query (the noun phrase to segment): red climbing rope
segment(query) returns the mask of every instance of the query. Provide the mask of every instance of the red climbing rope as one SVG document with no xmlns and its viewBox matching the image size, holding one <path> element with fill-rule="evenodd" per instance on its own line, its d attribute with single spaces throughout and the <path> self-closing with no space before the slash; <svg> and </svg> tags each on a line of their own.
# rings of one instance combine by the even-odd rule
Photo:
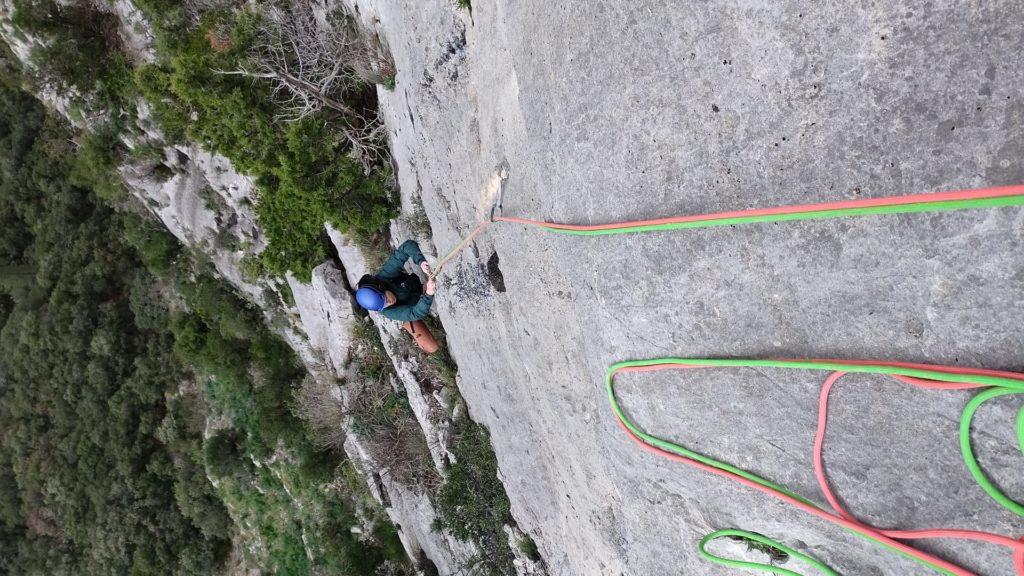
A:
<svg viewBox="0 0 1024 576">
<path fill-rule="evenodd" d="M 657 359 L 616 364 L 609 369 L 607 380 L 608 392 L 618 422 L 632 440 L 650 452 L 732 480 L 770 495 L 795 507 L 843 527 L 943 573 L 958 576 L 976 576 L 973 572 L 905 544 L 901 540 L 944 538 L 964 539 L 990 543 L 1010 548 L 1014 553 L 1014 565 L 1019 576 L 1024 576 L 1024 539 L 1019 541 L 1003 535 L 977 531 L 948 529 L 912 530 L 889 530 L 879 529 L 857 520 L 841 506 L 831 489 L 825 475 L 822 454 L 827 418 L 828 395 L 837 380 L 848 372 L 885 373 L 905 383 L 929 389 L 956 390 L 1001 386 L 1015 393 L 1024 393 L 1024 374 L 1000 371 L 894 362 L 822 360 L 702 360 Z M 619 406 L 612 387 L 615 375 L 625 372 L 644 372 L 671 369 L 713 368 L 717 366 L 760 366 L 835 370 L 825 383 L 820 395 L 818 424 L 814 448 L 814 466 L 819 485 L 835 513 L 825 510 L 811 501 L 769 481 L 727 464 L 693 452 L 683 447 L 645 433 L 626 418 Z"/>
</svg>

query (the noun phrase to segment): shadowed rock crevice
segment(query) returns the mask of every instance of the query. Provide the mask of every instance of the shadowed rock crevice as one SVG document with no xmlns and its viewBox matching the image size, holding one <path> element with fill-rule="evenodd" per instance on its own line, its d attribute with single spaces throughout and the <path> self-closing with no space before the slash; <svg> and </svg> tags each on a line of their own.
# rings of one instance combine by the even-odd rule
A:
<svg viewBox="0 0 1024 576">
<path fill-rule="evenodd" d="M 495 290 L 502 293 L 506 292 L 506 288 L 503 274 L 499 266 L 499 257 L 497 252 L 495 251 L 488 260 L 486 267 L 487 275 L 489 281 Z"/>
</svg>

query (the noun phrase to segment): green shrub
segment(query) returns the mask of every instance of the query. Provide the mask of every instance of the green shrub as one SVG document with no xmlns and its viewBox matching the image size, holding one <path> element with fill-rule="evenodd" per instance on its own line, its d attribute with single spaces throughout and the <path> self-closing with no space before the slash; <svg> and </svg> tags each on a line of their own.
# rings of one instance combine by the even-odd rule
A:
<svg viewBox="0 0 1024 576">
<path fill-rule="evenodd" d="M 200 429 L 174 407 L 185 369 L 170 353 L 171 338 L 158 306 L 143 311 L 142 301 L 157 292 L 155 282 L 121 234 L 121 218 L 86 184 L 71 182 L 73 155 L 67 128 L 46 117 L 41 104 L 13 90 L 17 83 L 0 81 L 0 202 L 5 222 L 17 231 L 31 230 L 29 237 L 2 235 L 4 256 L 16 251 L 17 262 L 35 270 L 25 294 L 10 300 L 0 340 L 0 492 L 8 502 L 0 508 L 0 572 L 15 574 L 175 574 L 220 572 L 229 522 L 199 462 Z M 17 481 L 12 485 L 7 473 L 8 462 L 17 462 Z"/>
<path fill-rule="evenodd" d="M 10 296 L 2 291 L 0 291 L 0 327 L 4 326 L 14 308 L 15 302 Z"/>
<path fill-rule="evenodd" d="M 439 515 L 434 528 L 445 530 L 457 539 L 474 542 L 482 552 L 476 560 L 478 567 L 488 574 L 516 574 L 512 565 L 513 558 L 503 526 L 513 521 L 509 501 L 502 484 L 497 475 L 497 461 L 490 444 L 489 435 L 484 427 L 467 419 L 457 422 L 456 439 L 452 449 L 456 462 L 446 469 L 444 483 L 437 494 L 437 508 Z"/>
<path fill-rule="evenodd" d="M 188 305 L 203 321 L 208 328 L 217 332 L 222 338 L 234 341 L 242 342 L 256 336 L 262 329 L 256 312 L 223 283 L 210 276 L 204 274 L 197 277 L 194 282 L 189 282 L 181 285 L 180 290 Z"/>
<path fill-rule="evenodd" d="M 255 283 L 264 275 L 264 268 L 262 260 L 257 256 L 250 254 L 242 258 L 241 266 L 241 270 L 243 278 L 246 282 Z"/>
<path fill-rule="evenodd" d="M 333 502 L 324 510 L 326 519 L 321 527 L 318 536 L 325 546 L 327 564 L 342 574 L 360 575 L 369 574 L 387 559 L 382 548 L 362 542 L 351 532 L 351 527 L 358 523 L 351 510 L 337 502 Z"/>
<path fill-rule="evenodd" d="M 231 476 L 248 468 L 239 444 L 237 433 L 234 429 L 221 429 L 207 439 L 203 446 L 203 457 L 206 468 L 216 477 L 222 477 Z"/>
<path fill-rule="evenodd" d="M 117 118 L 122 111 L 134 111 L 134 87 L 131 64 L 122 50 L 118 17 L 114 14 L 96 7 L 89 0 L 77 0 L 61 4 L 53 0 L 14 0 L 11 21 L 20 30 L 41 38 L 43 42 L 33 48 L 32 59 L 45 84 L 53 85 L 64 93 L 79 93 L 94 110 L 114 112 L 112 117 Z"/>
<path fill-rule="evenodd" d="M 129 295 L 129 306 L 134 317 L 134 323 L 142 329 L 157 332 L 163 332 L 167 330 L 170 318 L 169 308 L 166 300 L 167 296 L 155 278 L 151 275 L 140 270 L 132 279 Z"/>
<path fill-rule="evenodd" d="M 152 219 L 135 214 L 126 214 L 123 220 L 125 239 L 137 252 L 144 265 L 152 272 L 159 275 L 165 275 L 170 272 L 175 262 L 181 253 L 181 244 L 165 227 Z"/>
<path fill-rule="evenodd" d="M 533 538 L 526 534 L 519 542 L 519 549 L 528 559 L 535 561 L 539 561 L 541 558 L 537 545 Z"/>
<path fill-rule="evenodd" d="M 106 124 L 80 136 L 78 143 L 78 152 L 72 159 L 69 180 L 72 184 L 92 190 L 101 198 L 109 202 L 118 203 L 126 198 L 128 194 L 126 186 L 116 170 L 126 155 L 127 149 L 121 141 L 114 126 Z"/>
<path fill-rule="evenodd" d="M 294 529 L 283 535 L 270 550 L 270 558 L 276 568 L 275 573 L 279 576 L 307 576 L 310 572 L 310 565 L 302 539 L 296 533 L 301 534 L 301 528 L 294 527 Z"/>
<path fill-rule="evenodd" d="M 296 304 L 293 292 L 290 285 L 286 282 L 283 282 L 276 284 L 276 288 L 285 304 L 290 308 L 295 308 Z"/>
<path fill-rule="evenodd" d="M 265 373 L 265 377 L 269 380 L 279 382 L 294 382 L 302 379 L 306 373 L 294 352 L 282 339 L 266 330 L 262 330 L 252 338 L 251 349 L 252 356 L 259 366 Z"/>
<path fill-rule="evenodd" d="M 380 544 L 384 557 L 393 563 L 399 563 L 404 564 L 408 562 L 408 558 L 399 536 L 398 531 L 394 524 L 388 521 L 377 522 L 374 528 L 373 534 L 374 540 Z"/>
<path fill-rule="evenodd" d="M 0 271 L 5 282 L 24 282 L 15 299 L 0 293 L 0 494 L 0 574 L 223 574 L 233 540 L 250 550 L 252 530 L 268 551 L 246 559 L 265 571 L 286 574 L 328 573 L 352 576 L 373 573 L 395 544 L 383 527 L 372 541 L 363 542 L 350 529 L 359 523 L 346 500 L 358 498 L 361 510 L 374 503 L 338 490 L 330 483 L 341 456 L 318 450 L 289 408 L 294 389 L 306 374 L 289 348 L 269 332 L 252 309 L 149 219 L 113 211 L 104 201 L 122 202 L 90 188 L 103 176 L 115 178 L 106 151 L 117 151 L 115 139 L 90 148 L 97 154 L 79 165 L 75 184 L 70 183 L 74 160 L 67 129 L 48 120 L 39 102 L 15 90 L 18 84 L 0 74 L 0 218 L 0 258 L 13 265 Z M 217 432 L 205 444 L 202 436 L 209 419 L 231 421 L 234 429 Z M 34 526 L 29 532 L 25 514 L 32 511 Z"/>
<path fill-rule="evenodd" d="M 178 460 L 175 465 L 175 473 L 174 496 L 179 510 L 208 540 L 229 539 L 232 531 L 232 522 L 224 506 L 214 493 L 206 474 L 206 470 L 202 463 L 190 458 Z"/>
<path fill-rule="evenodd" d="M 185 141 L 190 119 L 187 109 L 179 104 L 176 99 L 168 98 L 173 95 L 171 71 L 154 63 L 137 67 L 134 72 L 134 83 L 151 107 L 153 116 L 157 119 L 166 138 L 171 142 L 180 142 Z"/>
<path fill-rule="evenodd" d="M 213 70 L 234 70 L 245 60 L 246 45 L 255 21 L 244 15 L 232 22 L 210 21 L 172 44 L 166 63 L 146 65 L 135 71 L 135 84 L 153 107 L 153 112 L 170 140 L 195 139 L 231 159 L 237 168 L 255 177 L 260 191 L 255 210 L 269 243 L 261 255 L 264 268 L 277 275 L 290 270 L 300 279 L 308 282 L 311 270 L 327 257 L 324 222 L 330 222 L 351 235 L 370 235 L 397 215 L 386 166 L 367 176 L 360 165 L 348 156 L 349 146 L 337 126 L 340 119 L 325 111 L 295 122 L 280 122 L 269 88 L 242 77 L 219 74 Z M 231 46 L 225 51 L 211 49 L 208 34 L 213 26 L 228 26 L 231 30 Z M 368 89 L 367 94 L 355 96 L 365 101 L 373 93 Z"/>
<path fill-rule="evenodd" d="M 302 479 L 315 485 L 319 485 L 333 481 L 336 477 L 337 470 L 341 466 L 343 459 L 336 451 L 327 449 L 315 449 L 305 444 L 300 453 L 300 460 L 299 475 Z"/>
</svg>

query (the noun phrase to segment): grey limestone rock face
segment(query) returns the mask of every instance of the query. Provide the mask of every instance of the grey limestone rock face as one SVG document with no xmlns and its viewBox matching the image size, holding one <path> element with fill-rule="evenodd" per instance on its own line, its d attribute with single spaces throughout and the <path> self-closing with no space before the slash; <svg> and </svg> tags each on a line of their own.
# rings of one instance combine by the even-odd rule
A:
<svg viewBox="0 0 1024 576">
<path fill-rule="evenodd" d="M 361 0 L 361 14 L 388 38 L 399 70 L 394 92 L 380 91 L 405 204 L 422 201 L 440 254 L 456 244 L 480 222 L 481 189 L 503 156 L 513 167 L 503 206 L 506 214 L 573 223 L 593 223 L 1023 183 L 1024 179 L 1024 70 L 1018 64 L 1024 45 L 1021 2 L 837 2 L 641 3 L 475 0 L 471 16 L 443 1 L 400 3 Z M 514 515 L 557 574 L 706 574 L 714 571 L 696 553 L 696 541 L 711 529 L 738 527 L 777 537 L 850 574 L 928 574 L 930 570 L 750 490 L 645 453 L 634 446 L 613 421 L 603 386 L 605 368 L 615 361 L 663 356 L 872 358 L 1010 369 L 1024 369 L 1024 209 L 1003 208 L 590 238 L 551 235 L 510 224 L 495 224 L 448 266 L 436 305 L 460 369 L 460 387 L 472 416 L 489 427 Z M 1024 523 L 992 502 L 974 483 L 960 459 L 955 426 L 968 392 L 922 392 L 879 377 L 853 376 L 836 389 L 825 460 L 838 494 L 861 519 L 884 526 L 973 528 L 1019 537 Z M 624 409 L 647 430 L 760 473 L 822 503 L 810 467 L 817 394 L 825 374 L 720 370 L 622 379 Z M 1009 494 L 1024 495 L 1024 464 L 1012 438 L 1017 396 L 982 410 L 975 435 L 981 461 Z M 1011 554 L 996 547 L 932 539 L 919 545 L 980 574 L 1012 575 Z M 487 261 L 497 252 L 505 293 L 488 281 Z"/>
<path fill-rule="evenodd" d="M 156 61 L 156 53 L 155 49 L 156 39 L 144 14 L 129 0 L 110 0 L 105 4 L 99 4 L 100 7 L 104 7 L 112 13 L 117 15 L 120 21 L 120 34 L 125 42 L 125 47 L 135 61 L 145 63 Z"/>
<path fill-rule="evenodd" d="M 418 558 L 422 555 L 429 559 L 441 574 L 457 574 L 477 552 L 473 546 L 433 531 L 431 527 L 437 515 L 431 500 L 419 491 L 409 489 L 406 485 L 392 477 L 387 469 L 374 460 L 358 434 L 349 434 L 345 446 L 346 453 L 368 478 L 372 495 L 384 506 L 389 517 L 399 529 L 399 537 L 410 558 Z"/>
<path fill-rule="evenodd" d="M 1020 0 L 900 2 L 764 2 L 713 3 L 474 0 L 472 14 L 443 1 L 346 0 L 388 41 L 399 71 L 394 91 L 378 89 L 406 212 L 422 203 L 441 254 L 474 229 L 490 205 L 480 192 L 503 157 L 512 166 L 504 213 L 562 222 L 591 223 L 1024 183 L 1024 22 Z M 469 413 L 489 428 L 515 519 L 534 538 L 552 574 L 711 574 L 694 545 L 710 529 L 737 527 L 776 537 L 849 574 L 930 574 L 929 570 L 752 491 L 647 454 L 633 446 L 612 420 L 602 381 L 611 362 L 656 356 L 872 358 L 1024 370 L 1024 209 L 1004 208 L 591 238 L 549 235 L 512 224 L 495 224 L 448 266 L 435 307 L 445 325 Z M 854 515 L 882 526 L 972 528 L 1020 536 L 1024 522 L 994 504 L 972 481 L 959 456 L 956 421 L 969 392 L 922 392 L 876 376 L 851 376 L 836 388 L 825 460 L 833 484 Z M 647 430 L 768 477 L 822 503 L 810 468 L 817 394 L 825 374 L 766 370 L 716 370 L 624 378 L 620 392 L 625 410 Z M 249 283 L 241 272 L 242 258 L 263 248 L 248 201 L 254 190 L 224 160 L 189 146 L 166 151 L 175 173 L 167 181 L 127 168 L 124 176 L 178 237 L 194 245 L 226 239 L 237 249 L 215 251 L 217 269 L 240 290 L 258 300 L 274 287 Z M 349 320 L 337 270 L 327 265 L 287 313 L 293 328 L 281 331 L 317 377 L 334 378 L 345 360 L 336 341 Z M 1007 396 L 980 411 L 974 439 L 982 463 L 1008 495 L 1024 495 L 1024 463 L 1015 448 L 1011 422 L 1021 399 Z M 473 553 L 429 531 L 430 500 L 382 481 L 408 547 L 425 551 L 447 575 Z M 995 547 L 930 540 L 920 545 L 981 575 L 1012 575 L 1010 554 Z M 351 285 L 361 257 L 351 243 L 332 233 Z M 67 114 L 67 100 L 43 93 L 52 107 Z M 15 53 L 25 59 L 31 44 L 13 42 Z M 424 395 L 422 406 L 443 401 Z"/>
<path fill-rule="evenodd" d="M 344 272 L 332 263 L 328 261 L 313 270 L 311 282 L 307 285 L 289 276 L 288 282 L 292 292 L 303 330 L 313 348 L 322 352 L 328 364 L 326 368 L 333 374 L 343 374 L 350 360 L 350 352 L 353 330 L 357 319 L 351 295 L 345 283 Z"/>
</svg>

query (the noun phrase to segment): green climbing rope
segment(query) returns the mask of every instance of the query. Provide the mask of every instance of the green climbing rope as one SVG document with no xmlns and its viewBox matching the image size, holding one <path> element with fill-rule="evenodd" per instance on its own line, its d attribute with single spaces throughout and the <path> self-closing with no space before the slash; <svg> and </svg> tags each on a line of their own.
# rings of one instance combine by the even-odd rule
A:
<svg viewBox="0 0 1024 576">
<path fill-rule="evenodd" d="M 736 537 L 760 543 L 765 546 L 779 550 L 796 559 L 804 562 L 816 568 L 827 576 L 840 576 L 840 574 L 818 560 L 814 558 L 757 533 L 733 529 L 717 530 L 705 536 L 698 544 L 698 550 L 701 557 L 713 563 L 729 567 L 742 568 L 771 573 L 782 576 L 803 576 L 797 572 L 773 565 L 731 559 L 716 555 L 707 550 L 707 545 L 717 539 L 728 537 Z"/>
</svg>

